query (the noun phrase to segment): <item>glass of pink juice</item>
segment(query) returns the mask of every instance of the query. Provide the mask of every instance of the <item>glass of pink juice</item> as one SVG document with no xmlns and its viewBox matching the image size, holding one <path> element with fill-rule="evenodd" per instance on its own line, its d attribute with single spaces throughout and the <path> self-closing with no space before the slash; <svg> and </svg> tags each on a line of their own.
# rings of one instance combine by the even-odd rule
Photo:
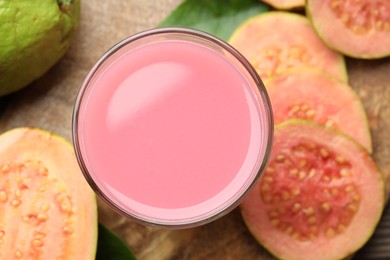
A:
<svg viewBox="0 0 390 260">
<path fill-rule="evenodd" d="M 264 87 L 257 74 L 244 57 L 228 44 L 211 35 L 196 30 L 181 28 L 160 28 L 139 33 L 120 42 L 103 55 L 87 76 L 82 86 L 75 105 L 73 120 L 73 139 L 79 164 L 87 180 L 96 193 L 116 211 L 142 223 L 165 227 L 178 228 L 191 227 L 207 223 L 227 213 L 239 204 L 259 178 L 267 163 L 273 136 L 273 121 L 270 103 Z"/>
</svg>

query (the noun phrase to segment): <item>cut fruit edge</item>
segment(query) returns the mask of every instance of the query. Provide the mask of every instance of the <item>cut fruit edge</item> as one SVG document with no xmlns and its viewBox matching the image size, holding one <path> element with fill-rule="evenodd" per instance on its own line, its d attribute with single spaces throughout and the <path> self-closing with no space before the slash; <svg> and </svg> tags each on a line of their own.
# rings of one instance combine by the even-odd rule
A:
<svg viewBox="0 0 390 260">
<path fill-rule="evenodd" d="M 350 57 L 365 59 L 378 59 L 390 56 L 390 44 L 388 44 L 390 37 L 390 27 L 388 28 L 386 33 L 375 31 L 371 31 L 367 33 L 355 33 L 350 29 L 345 27 L 343 19 L 347 19 L 348 18 L 337 17 L 331 12 L 330 7 L 326 6 L 328 1 L 307 0 L 305 6 L 306 14 L 317 34 L 328 47 Z M 390 25 L 390 20 L 386 24 Z"/>
<path fill-rule="evenodd" d="M 332 110 L 326 121 L 337 127 L 332 127 L 348 134 L 366 148 L 369 153 L 372 153 L 372 143 L 370 129 L 367 115 L 362 100 L 351 86 L 328 74 L 316 68 L 308 67 L 290 68 L 268 79 L 264 82 L 274 107 L 280 104 L 284 109 L 287 102 L 281 101 L 282 97 L 286 95 L 286 101 L 292 98 L 287 94 L 295 95 L 294 101 L 300 100 L 302 102 L 311 103 L 311 106 L 307 105 L 308 111 L 313 113 L 312 117 L 315 122 L 323 124 L 317 120 L 324 120 L 326 114 L 324 105 L 328 105 Z M 278 118 L 286 117 L 281 109 L 274 109 L 275 124 L 279 123 Z M 344 102 L 335 102 L 342 97 L 344 97 Z M 294 88 L 294 91 L 288 92 L 289 87 Z M 275 92 L 278 88 L 285 91 L 279 91 L 280 93 Z M 312 90 L 313 98 L 308 96 Z M 353 119 L 355 119 L 355 125 L 351 124 Z M 318 93 L 321 89 L 323 94 Z M 315 87 L 318 91 L 313 91 Z M 346 107 L 341 110 L 341 106 Z M 314 97 L 318 100 L 313 101 Z M 325 126 L 329 126 L 324 123 Z"/>
<path fill-rule="evenodd" d="M 248 60 L 257 71 L 262 79 L 265 80 L 273 75 L 292 67 L 313 67 L 318 68 L 328 74 L 344 82 L 348 82 L 348 74 L 344 56 L 326 46 L 318 36 L 308 19 L 304 15 L 281 11 L 272 11 L 251 17 L 238 26 L 230 37 L 228 41 L 232 46 L 240 51 Z M 269 37 L 262 37 L 267 34 Z"/>
<path fill-rule="evenodd" d="M 94 259 L 96 254 L 98 221 L 97 216 L 97 205 L 95 195 L 84 178 L 77 163 L 72 145 L 62 137 L 37 128 L 25 127 L 12 129 L 0 135 L 1 174 L 6 176 L 10 174 L 18 174 L 2 179 L 7 185 L 4 191 L 8 194 L 7 189 L 13 189 L 19 186 L 15 191 L 15 196 L 21 197 L 19 205 L 14 206 L 14 198 L 8 211 L 3 211 L 7 218 L 3 221 L 5 232 L 10 236 L 22 239 L 29 238 L 30 234 L 36 234 L 37 230 L 46 232 L 40 235 L 40 241 L 31 241 L 36 244 L 36 249 L 28 249 L 28 244 L 20 245 L 18 256 L 25 250 L 30 254 L 42 254 L 46 257 L 50 257 L 54 254 L 62 253 L 70 258 L 79 257 L 86 259 Z M 9 218 L 13 216 L 22 218 L 17 226 L 13 225 L 7 227 L 7 223 L 18 223 Z M 27 233 L 22 238 L 20 231 Z M 10 193 L 6 201 L 12 198 Z M 29 202 L 29 204 L 23 203 L 23 199 Z M 62 247 L 61 252 L 55 251 Z M 58 240 L 52 239 L 56 235 Z M 20 184 L 17 180 L 20 175 Z M 10 205 L 0 205 L 6 207 Z"/>
<path fill-rule="evenodd" d="M 266 3 L 277 9 L 282 10 L 302 9 L 303 9 L 305 5 L 305 0 L 261 0 L 261 1 Z"/>
<path fill-rule="evenodd" d="M 301 131 L 303 126 L 306 132 L 311 132 L 305 140 L 310 140 L 329 148 L 336 146 L 348 145 L 349 151 L 336 150 L 337 154 L 342 156 L 349 159 L 355 164 L 361 165 L 364 169 L 358 168 L 354 169 L 354 174 L 359 175 L 353 179 L 362 194 L 359 209 L 349 226 L 342 235 L 335 236 L 329 242 L 329 239 L 320 239 L 314 242 L 294 240 L 289 236 L 273 227 L 264 210 L 267 206 L 260 195 L 260 182 L 241 205 L 241 210 L 245 223 L 255 239 L 276 256 L 280 258 L 297 259 L 338 259 L 349 256 L 364 245 L 372 235 L 380 219 L 384 207 L 385 197 L 385 193 L 383 176 L 369 154 L 368 154 L 364 148 L 347 135 L 334 130 L 330 130 L 311 122 L 303 120 L 291 120 L 278 124 L 275 129 L 275 136 L 276 146 L 287 147 L 289 142 L 294 144 L 299 139 L 306 135 Z M 279 148 L 273 150 L 270 162 L 275 161 L 276 157 L 274 153 L 279 151 Z M 324 246 L 326 252 L 318 251 L 320 246 Z M 277 136 L 281 135 L 288 136 L 282 140 Z M 320 137 L 313 133 L 323 132 Z M 273 202 L 269 207 L 277 206 Z M 357 239 L 351 240 L 352 236 Z M 373 183 L 369 186 L 367 183 Z M 365 176 L 365 178 L 359 178 Z"/>
</svg>

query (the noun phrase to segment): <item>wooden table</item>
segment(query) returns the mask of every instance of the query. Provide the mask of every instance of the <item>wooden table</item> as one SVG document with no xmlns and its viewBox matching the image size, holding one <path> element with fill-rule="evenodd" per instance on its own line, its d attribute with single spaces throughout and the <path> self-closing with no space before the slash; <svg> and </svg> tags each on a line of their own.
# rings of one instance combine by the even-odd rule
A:
<svg viewBox="0 0 390 260">
<path fill-rule="evenodd" d="M 89 70 L 101 55 L 105 51 L 114 44 L 127 36 L 142 30 L 154 27 L 182 1 L 178 0 L 134 0 L 120 1 L 82 0 L 82 15 L 79 33 L 70 50 L 62 60 L 44 76 L 25 89 L 0 100 L 1 115 L 0 132 L 19 126 L 30 126 L 42 128 L 65 137 L 71 141 L 71 120 L 73 107 L 76 95 L 83 80 Z M 256 243 L 247 230 L 237 209 L 221 219 L 210 224 L 201 227 L 183 230 L 166 230 L 148 227 L 133 223 L 110 210 L 103 203 L 99 202 L 99 220 L 122 237 L 132 249 L 139 259 L 271 259 L 270 255 Z M 390 172 L 390 59 L 384 59 L 373 61 L 367 61 L 348 59 L 347 62 L 350 75 L 350 83 L 362 98 L 369 115 L 369 120 L 373 135 L 374 151 L 374 157 L 382 170 L 387 176 Z"/>
</svg>

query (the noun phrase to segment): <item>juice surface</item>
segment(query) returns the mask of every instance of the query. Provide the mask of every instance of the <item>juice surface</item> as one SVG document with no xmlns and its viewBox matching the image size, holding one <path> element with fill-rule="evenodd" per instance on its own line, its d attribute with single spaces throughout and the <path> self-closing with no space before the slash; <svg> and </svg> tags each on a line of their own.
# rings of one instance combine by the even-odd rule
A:
<svg viewBox="0 0 390 260">
<path fill-rule="evenodd" d="M 258 100 L 253 88 L 239 71 L 220 53 L 198 44 L 190 42 L 171 40 L 148 44 L 126 52 L 98 72 L 86 92 L 80 108 L 78 132 L 81 152 L 92 177 L 99 187 L 114 202 L 130 211 L 153 215 L 160 209 L 166 210 L 187 208 L 197 210 L 204 206 L 209 210 L 213 210 L 213 204 L 220 204 L 234 195 L 259 169 L 254 169 L 260 153 L 262 128 Z M 191 215 L 189 210 L 183 217 Z"/>
</svg>

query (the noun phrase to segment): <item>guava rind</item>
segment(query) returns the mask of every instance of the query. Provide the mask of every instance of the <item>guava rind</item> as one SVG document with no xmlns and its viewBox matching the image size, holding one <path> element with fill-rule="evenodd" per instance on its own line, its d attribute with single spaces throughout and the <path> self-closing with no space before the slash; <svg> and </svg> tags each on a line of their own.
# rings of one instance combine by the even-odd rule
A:
<svg viewBox="0 0 390 260">
<path fill-rule="evenodd" d="M 54 0 L 32 1 L 21 1 L 5 0 L 0 2 L 0 35 L 2 39 L 0 42 L 0 97 L 18 90 L 24 87 L 47 72 L 53 65 L 59 61 L 69 48 L 74 37 L 74 33 L 78 27 L 80 12 L 80 0 L 73 0 L 70 4 L 66 3 L 61 3 Z"/>
<path fill-rule="evenodd" d="M 355 33 L 350 29 L 346 27 L 341 18 L 335 16 L 331 11 L 329 7 L 329 1 L 319 0 L 308 0 L 305 7 L 306 13 L 318 35 L 323 41 L 327 45 L 331 48 L 347 56 L 365 59 L 376 59 L 390 56 L 390 27 L 385 32 L 380 32 L 375 29 L 371 29 L 366 33 Z M 390 2 L 383 1 L 387 6 L 383 8 L 388 11 L 387 18 L 389 19 L 386 26 L 390 26 L 390 10 L 387 8 L 390 7 Z M 356 14 L 355 16 L 363 19 L 363 15 Z M 365 12 L 370 11 L 366 7 Z M 375 27 L 375 24 L 371 26 Z"/>
<path fill-rule="evenodd" d="M 262 0 L 262 2 L 264 2 L 268 4 L 277 9 L 284 10 L 286 10 L 304 7 L 305 5 L 305 0 Z"/>
<path fill-rule="evenodd" d="M 0 259 L 13 259 L 18 256 L 45 259 L 95 259 L 97 240 L 97 227 L 98 229 L 96 197 L 81 173 L 71 144 L 61 137 L 36 128 L 16 128 L 0 135 L 0 173 L 2 177 L 0 181 L 0 190 L 3 195 L 0 205 L 0 212 L 2 239 L 0 246 Z M 19 200 L 19 205 L 13 204 L 15 200 Z"/>
<path fill-rule="evenodd" d="M 348 78 L 345 61 L 343 56 L 327 47 L 316 34 L 309 20 L 305 17 L 301 15 L 282 11 L 272 11 L 252 17 L 243 23 L 237 28 L 229 39 L 229 43 L 240 51 L 249 61 L 257 71 L 262 79 L 265 80 L 287 69 L 293 68 L 312 67 L 317 68 L 334 77 L 342 81 L 347 82 Z"/>
<path fill-rule="evenodd" d="M 325 128 L 312 122 L 301 120 L 290 120 L 276 125 L 273 150 L 271 155 L 270 162 L 274 161 L 277 153 L 294 144 L 303 140 L 316 145 L 319 144 L 351 161 L 353 168 L 351 176 L 360 189 L 361 199 L 360 207 L 352 221 L 342 234 L 332 238 L 322 237 L 315 240 L 303 241 L 296 240 L 273 227 L 267 217 L 266 207 L 260 196 L 260 181 L 241 205 L 241 211 L 244 221 L 254 238 L 276 257 L 280 259 L 298 259 L 303 260 L 320 259 L 342 259 L 354 253 L 366 243 L 373 233 L 383 211 L 385 200 L 385 193 L 383 177 L 375 163 L 366 150 L 351 138 L 339 132 Z"/>
</svg>

